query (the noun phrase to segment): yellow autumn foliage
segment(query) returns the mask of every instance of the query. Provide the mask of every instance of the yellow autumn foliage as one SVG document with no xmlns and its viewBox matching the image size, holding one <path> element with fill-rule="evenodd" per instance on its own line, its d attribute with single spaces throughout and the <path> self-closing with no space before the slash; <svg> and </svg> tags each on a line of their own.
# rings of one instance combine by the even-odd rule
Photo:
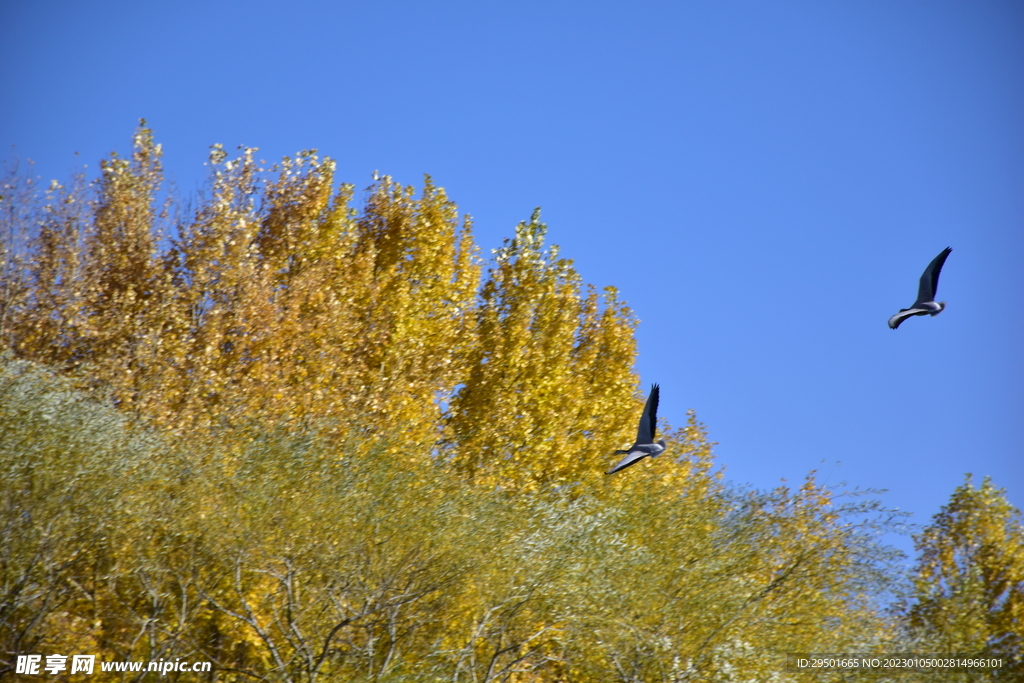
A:
<svg viewBox="0 0 1024 683">
<path fill-rule="evenodd" d="M 907 628 L 916 641 L 931 652 L 981 658 L 1002 658 L 1010 663 L 1016 657 L 1014 665 L 1007 664 L 1005 675 L 1009 681 L 1011 667 L 1017 676 L 1024 675 L 1024 576 L 1024 526 L 1020 512 L 1006 500 L 1005 494 L 987 478 L 976 488 L 969 474 L 964 484 L 956 489 L 949 502 L 915 540 L 918 558 L 912 577 L 913 587 L 912 600 L 904 611 Z"/>
<path fill-rule="evenodd" d="M 644 394 L 634 370 L 636 318 L 614 289 L 588 286 L 548 238 L 538 211 L 485 263 L 472 237 L 471 222 L 428 176 L 418 192 L 384 175 L 357 200 L 354 186 L 337 182 L 334 162 L 309 150 L 265 169 L 250 147 L 233 157 L 215 144 L 208 191 L 186 210 L 162 193 L 161 148 L 143 123 L 135 134 L 132 157 L 104 160 L 96 183 L 55 184 L 39 199 L 23 176 L 8 178 L 0 202 L 0 329 L 5 347 L 0 370 L 0 676 L 21 652 L 97 653 L 103 659 L 210 661 L 218 681 L 831 681 L 786 667 L 788 653 L 880 651 L 898 635 L 878 596 L 893 581 L 888 554 L 872 535 L 887 526 L 884 510 L 808 480 L 796 490 L 740 491 L 721 480 L 704 427 L 692 412 L 679 430 L 662 423 L 670 451 L 613 478 L 604 475 L 615 450 L 631 443 Z"/>
</svg>

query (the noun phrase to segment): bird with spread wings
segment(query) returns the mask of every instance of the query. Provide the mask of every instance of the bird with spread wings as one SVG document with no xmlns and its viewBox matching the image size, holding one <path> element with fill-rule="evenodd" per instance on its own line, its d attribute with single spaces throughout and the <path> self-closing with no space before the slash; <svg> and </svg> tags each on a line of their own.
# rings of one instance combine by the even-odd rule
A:
<svg viewBox="0 0 1024 683">
<path fill-rule="evenodd" d="M 946 302 L 934 302 L 938 284 L 940 271 L 952 249 L 948 247 L 931 261 L 920 278 L 918 298 L 910 308 L 902 309 L 888 320 L 889 327 L 894 330 L 905 320 L 913 316 L 929 315 L 934 316 L 941 312 L 946 306 Z"/>
<path fill-rule="evenodd" d="M 605 474 L 612 474 L 632 465 L 644 458 L 649 456 L 656 457 L 666 450 L 666 444 L 664 440 L 654 441 L 656 432 L 657 412 L 660 395 L 660 388 L 658 384 L 653 384 L 640 420 L 635 444 L 627 450 L 616 450 L 614 454 L 627 454 L 624 458 Z"/>
</svg>

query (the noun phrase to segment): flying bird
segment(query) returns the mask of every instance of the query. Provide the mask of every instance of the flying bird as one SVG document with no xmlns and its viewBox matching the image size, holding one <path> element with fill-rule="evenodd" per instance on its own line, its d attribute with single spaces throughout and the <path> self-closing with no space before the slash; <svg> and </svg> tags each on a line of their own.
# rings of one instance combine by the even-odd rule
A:
<svg viewBox="0 0 1024 683">
<path fill-rule="evenodd" d="M 948 247 L 931 261 L 920 278 L 918 298 L 910 308 L 902 309 L 888 320 L 889 327 L 894 330 L 905 320 L 912 316 L 930 315 L 935 316 L 945 308 L 946 303 L 934 301 L 939 279 L 940 272 L 946 259 L 952 250 Z"/>
<path fill-rule="evenodd" d="M 627 454 L 624 458 L 605 474 L 612 474 L 632 465 L 648 456 L 655 457 L 666 451 L 666 444 L 664 440 L 654 441 L 656 429 L 657 413 L 660 391 L 658 384 L 653 384 L 640 420 L 636 440 L 633 446 L 626 450 L 616 450 L 614 454 Z"/>
</svg>

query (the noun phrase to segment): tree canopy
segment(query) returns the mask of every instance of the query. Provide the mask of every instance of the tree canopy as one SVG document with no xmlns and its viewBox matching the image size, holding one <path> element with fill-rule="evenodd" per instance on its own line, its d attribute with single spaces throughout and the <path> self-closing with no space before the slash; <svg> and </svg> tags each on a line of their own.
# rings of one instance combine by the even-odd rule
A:
<svg viewBox="0 0 1024 683">
<path fill-rule="evenodd" d="M 308 150 L 266 169 L 249 147 L 232 156 L 215 144 L 207 195 L 184 205 L 163 191 L 160 147 L 144 123 L 136 132 L 130 159 L 111 155 L 92 184 L 82 177 L 37 194 L 26 175 L 10 175 L 0 198 L 0 330 L 5 348 L 0 368 L 0 676 L 25 652 L 95 652 L 107 659 L 188 659 L 214 662 L 214 681 L 805 681 L 838 680 L 786 668 L 790 652 L 881 652 L 903 636 L 881 599 L 895 582 L 894 555 L 877 541 L 892 517 L 875 502 L 815 483 L 758 493 L 727 485 L 714 469 L 713 444 L 694 413 L 677 429 L 662 423 L 670 451 L 617 477 L 603 476 L 615 450 L 631 443 L 644 398 L 634 369 L 636 317 L 613 288 L 588 285 L 552 244 L 536 210 L 486 263 L 472 237 L 472 222 L 428 176 L 419 192 L 384 175 L 357 200 L 354 186 L 336 182 L 334 161 Z M 919 633 L 988 653 L 1020 643 L 1020 530 L 997 495 L 959 490 L 945 518 L 923 536 L 915 602 L 907 622 Z M 948 630 L 926 630 L 956 614 Z"/>
</svg>

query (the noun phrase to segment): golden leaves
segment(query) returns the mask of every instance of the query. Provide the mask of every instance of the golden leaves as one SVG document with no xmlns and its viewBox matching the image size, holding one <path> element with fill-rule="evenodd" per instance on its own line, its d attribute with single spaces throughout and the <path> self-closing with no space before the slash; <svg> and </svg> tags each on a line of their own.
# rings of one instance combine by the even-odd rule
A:
<svg viewBox="0 0 1024 683">
<path fill-rule="evenodd" d="M 914 601 L 907 612 L 908 623 L 920 637 L 932 639 L 941 651 L 1005 657 L 1024 645 L 1024 532 L 1020 512 L 1007 501 L 1004 493 L 987 478 L 976 488 L 968 474 L 966 482 L 953 493 L 949 502 L 914 541 L 920 555 L 913 574 Z"/>
<path fill-rule="evenodd" d="M 462 389 L 452 401 L 449 438 L 453 448 L 455 465 L 464 473 L 506 486 L 538 486 L 587 480 L 600 474 L 603 463 L 594 457 L 613 448 L 630 431 L 639 403 L 621 399 L 635 393 L 637 379 L 631 368 L 635 359 L 634 318 L 629 310 L 617 302 L 614 290 L 607 290 L 603 308 L 592 288 L 584 294 L 571 261 L 558 258 L 557 248 L 544 249 L 546 229 L 536 210 L 529 221 L 518 224 L 515 236 L 496 252 L 495 265 L 482 289 L 482 300 L 477 312 L 479 342 L 472 353 L 469 374 Z"/>
<path fill-rule="evenodd" d="M 93 188 L 55 186 L 40 212 L 10 212 L 5 186 L 3 223 L 35 238 L 19 259 L 4 242 L 2 331 L 17 355 L 54 365 L 152 423 L 166 439 L 158 449 L 110 450 L 125 474 L 104 479 L 102 492 L 128 525 L 109 524 L 116 540 L 95 553 L 97 607 L 79 598 L 55 624 L 78 624 L 92 607 L 105 615 L 95 639 L 130 649 L 137 614 L 161 648 L 191 647 L 254 677 L 303 680 L 403 675 L 425 661 L 450 680 L 520 675 L 523 681 L 715 676 L 741 660 L 754 677 L 766 678 L 779 651 L 862 642 L 881 622 L 868 606 L 863 551 L 831 493 L 810 480 L 797 490 L 744 495 L 729 490 L 712 469 L 712 443 L 694 414 L 676 431 L 663 422 L 668 453 L 607 479 L 612 450 L 630 443 L 643 402 L 634 370 L 636 318 L 614 289 L 585 286 L 572 264 L 549 245 L 538 211 L 496 252 L 484 283 L 470 221 L 428 176 L 419 194 L 384 175 L 367 189 L 363 206 L 353 206 L 353 186 L 336 183 L 334 162 L 311 149 L 266 170 L 248 147 L 233 158 L 217 144 L 210 151 L 210 192 L 187 214 L 159 208 L 161 150 L 143 124 L 130 159 L 110 158 Z M 58 430 L 11 412 L 1 433 L 41 443 L 75 436 L 70 418 Z M 80 461 L 101 470 L 90 448 L 48 449 L 44 465 L 61 476 Z M 12 481 L 29 471 L 18 448 L 6 449 Z M 51 500 L 35 501 L 40 514 L 57 515 Z M 15 558 L 31 571 L 32 548 Z M 147 605 L 120 584 L 156 598 Z M 102 431 L 115 447 L 119 430 Z M 15 524 L 14 506 L 0 507 Z"/>
</svg>

